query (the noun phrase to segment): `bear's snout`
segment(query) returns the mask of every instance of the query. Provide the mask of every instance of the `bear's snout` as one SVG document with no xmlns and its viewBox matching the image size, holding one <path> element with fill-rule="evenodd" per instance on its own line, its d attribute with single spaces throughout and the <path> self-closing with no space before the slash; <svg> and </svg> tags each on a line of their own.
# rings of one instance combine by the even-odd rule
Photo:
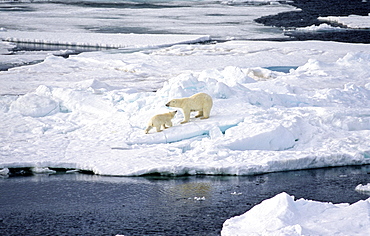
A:
<svg viewBox="0 0 370 236">
<path fill-rule="evenodd" d="M 168 108 L 170 105 L 169 101 L 166 105 Z"/>
</svg>

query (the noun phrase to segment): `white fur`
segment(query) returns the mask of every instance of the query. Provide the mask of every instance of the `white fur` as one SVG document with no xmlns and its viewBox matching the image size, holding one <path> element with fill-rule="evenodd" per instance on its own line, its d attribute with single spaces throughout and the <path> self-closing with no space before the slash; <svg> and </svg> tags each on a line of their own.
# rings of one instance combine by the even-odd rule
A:
<svg viewBox="0 0 370 236">
<path fill-rule="evenodd" d="M 213 101 L 211 96 L 205 93 L 198 93 L 187 98 L 173 99 L 166 104 L 166 106 L 171 107 L 175 107 L 183 109 L 184 119 L 181 123 L 187 123 L 190 119 L 190 113 L 193 111 L 198 111 L 198 116 L 197 114 L 195 118 L 202 117 L 201 119 L 205 119 L 209 118 L 211 109 L 213 105 Z"/>
<path fill-rule="evenodd" d="M 172 125 L 173 125 L 171 120 L 175 115 L 177 111 L 172 111 L 174 112 L 163 113 L 165 114 L 159 114 L 154 116 L 150 119 L 148 123 L 148 127 L 146 128 L 145 133 L 148 134 L 151 129 L 151 128 L 155 127 L 157 132 L 163 131 L 161 129 L 163 126 L 163 130 L 167 128 L 168 127 L 172 127 Z"/>
</svg>

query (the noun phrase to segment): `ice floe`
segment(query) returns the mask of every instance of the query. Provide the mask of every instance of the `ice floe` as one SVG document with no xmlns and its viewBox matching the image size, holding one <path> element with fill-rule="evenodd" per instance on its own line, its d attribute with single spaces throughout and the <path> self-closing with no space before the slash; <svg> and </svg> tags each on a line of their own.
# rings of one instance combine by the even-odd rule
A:
<svg viewBox="0 0 370 236">
<path fill-rule="evenodd" d="M 370 15 L 368 16 L 351 15 L 347 16 L 335 16 L 319 17 L 318 19 L 322 21 L 324 21 L 335 22 L 343 25 L 349 28 L 358 29 L 369 29 L 370 27 Z"/>
<path fill-rule="evenodd" d="M 362 192 L 367 194 L 370 195 L 370 183 L 369 183 L 365 185 L 360 184 L 356 186 L 355 190 L 359 192 Z"/>
<path fill-rule="evenodd" d="M 237 216 L 227 220 L 223 225 L 221 236 L 232 236 L 237 235 L 241 236 L 248 235 L 339 235 L 368 235 L 370 232 L 369 210 L 370 206 L 369 200 L 362 200 L 350 205 L 346 203 L 340 204 L 334 204 L 302 199 L 295 200 L 294 197 L 283 192 L 272 198 L 263 201 L 241 216 Z"/>
<path fill-rule="evenodd" d="M 329 25 L 325 23 L 319 25 L 318 26 L 314 25 L 306 27 L 300 28 L 295 29 L 298 31 L 307 32 L 312 32 L 333 31 L 342 31 L 346 30 L 345 28 L 335 27 Z"/>
<path fill-rule="evenodd" d="M 206 35 L 178 35 L 170 34 L 172 35 L 160 34 L 115 34 L 93 33 L 75 33 L 55 32 L 42 32 L 10 31 L 0 31 L 0 38 L 8 42 L 46 45 L 63 46 L 68 46 L 104 48 L 108 49 L 111 48 L 128 48 L 132 49 L 143 48 L 151 48 L 169 46 L 177 44 L 196 43 L 208 41 L 210 40 L 210 36 Z"/>
<path fill-rule="evenodd" d="M 102 52 L 84 53 L 67 59 L 51 56 L 43 63 L 13 69 L 1 74 L 4 94 L 10 94 L 18 84 L 25 87 L 27 93 L 18 96 L 6 95 L 1 96 L 1 168 L 24 167 L 81 169 L 104 175 L 126 176 L 159 173 L 166 175 L 201 174 L 216 174 L 245 175 L 278 171 L 348 165 L 369 164 L 370 100 L 369 72 L 370 56 L 366 51 L 367 45 L 347 45 L 359 51 L 344 53 L 348 49 L 339 48 L 344 44 L 312 42 L 311 50 L 298 46 L 303 44 L 289 43 L 233 42 L 215 45 L 179 45 L 168 48 L 128 54 L 113 54 Z M 206 120 L 192 119 L 188 124 L 179 124 L 183 118 L 180 110 L 173 120 L 174 126 L 162 132 L 143 133 L 148 119 L 154 115 L 172 110 L 164 106 L 170 99 L 189 96 L 198 92 L 205 92 L 212 96 L 214 103 L 210 118 Z M 274 59 L 258 62 L 266 68 L 246 65 L 253 47 L 256 58 L 264 58 L 279 51 L 298 59 L 313 57 L 287 73 L 266 69 Z M 212 49 L 211 61 L 222 54 L 223 68 L 219 62 L 213 67 L 195 65 L 192 71 L 193 59 L 208 54 Z M 233 61 L 223 54 L 231 45 L 235 53 L 243 55 L 235 61 L 245 58 L 244 66 L 237 62 L 235 66 L 227 65 Z M 13 83 L 15 75 L 31 84 Z M 155 91 L 150 91 L 151 85 L 145 85 L 151 81 L 163 81 L 155 85 Z M 323 51 L 316 58 L 311 52 L 320 46 Z M 168 56 L 179 50 L 189 56 Z M 43 85 L 45 74 L 51 82 Z M 180 65 L 176 58 L 185 63 Z M 190 56 L 196 51 L 197 56 Z"/>
</svg>

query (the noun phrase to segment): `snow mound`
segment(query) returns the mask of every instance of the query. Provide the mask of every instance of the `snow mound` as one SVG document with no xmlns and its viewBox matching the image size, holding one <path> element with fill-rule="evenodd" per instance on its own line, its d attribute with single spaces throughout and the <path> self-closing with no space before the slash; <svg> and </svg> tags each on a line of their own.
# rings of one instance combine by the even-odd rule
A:
<svg viewBox="0 0 370 236">
<path fill-rule="evenodd" d="M 229 129 L 225 133 L 225 139 L 227 140 L 225 146 L 233 150 L 239 150 L 243 151 L 248 150 L 266 150 L 279 151 L 288 149 L 294 146 L 295 142 L 295 138 L 293 134 L 286 128 L 279 124 L 268 124 L 264 123 L 260 124 L 251 124 L 248 122 L 244 122 L 238 124 L 238 125 Z"/>
<path fill-rule="evenodd" d="M 22 115 L 34 117 L 41 117 L 54 114 L 53 113 L 59 112 L 59 103 L 51 98 L 47 96 L 38 95 L 37 93 L 28 93 L 23 96 L 19 97 L 10 107 L 10 111 L 13 112 L 18 112 L 22 114 Z"/>
<path fill-rule="evenodd" d="M 370 222 L 369 217 L 370 203 L 370 199 L 363 201 L 359 201 L 353 204 L 336 204 L 313 201 L 302 199 L 294 200 L 294 197 L 283 192 L 270 199 L 265 200 L 242 215 L 231 218 L 224 222 L 221 236 L 250 235 L 321 235 L 369 235 L 370 231 Z"/>
</svg>

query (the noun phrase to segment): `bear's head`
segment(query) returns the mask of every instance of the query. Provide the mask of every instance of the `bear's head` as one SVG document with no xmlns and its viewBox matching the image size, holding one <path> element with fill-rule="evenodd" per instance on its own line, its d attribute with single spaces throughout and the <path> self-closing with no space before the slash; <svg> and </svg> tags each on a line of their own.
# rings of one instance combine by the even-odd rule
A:
<svg viewBox="0 0 370 236">
<path fill-rule="evenodd" d="M 166 105 L 168 107 L 178 107 L 179 104 L 178 103 L 177 99 L 173 99 L 169 101 Z"/>
</svg>

